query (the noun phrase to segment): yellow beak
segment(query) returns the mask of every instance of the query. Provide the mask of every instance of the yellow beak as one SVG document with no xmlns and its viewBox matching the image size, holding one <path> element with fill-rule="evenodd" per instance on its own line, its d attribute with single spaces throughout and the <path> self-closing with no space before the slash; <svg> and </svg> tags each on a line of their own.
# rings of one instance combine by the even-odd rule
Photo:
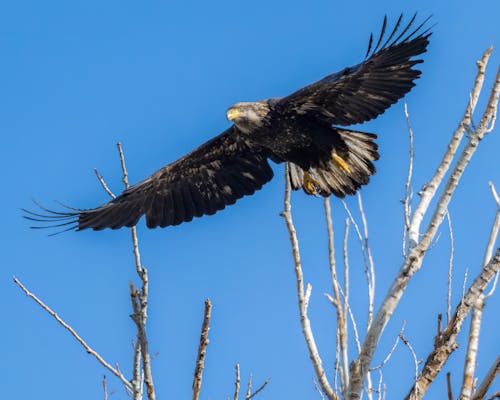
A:
<svg viewBox="0 0 500 400">
<path fill-rule="evenodd" d="M 228 120 L 231 121 L 243 115 L 243 112 L 240 110 L 236 108 L 231 108 L 227 111 L 226 115 Z"/>
</svg>

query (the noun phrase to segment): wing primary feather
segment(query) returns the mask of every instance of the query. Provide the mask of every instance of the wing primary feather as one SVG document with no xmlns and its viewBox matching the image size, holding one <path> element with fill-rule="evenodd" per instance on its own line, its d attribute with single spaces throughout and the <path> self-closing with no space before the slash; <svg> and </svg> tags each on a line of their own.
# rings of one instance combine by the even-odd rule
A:
<svg viewBox="0 0 500 400">
<path fill-rule="evenodd" d="M 403 13 L 401 13 L 393 29 L 393 30 L 386 40 L 382 46 L 382 50 L 384 47 L 385 49 L 387 45 L 394 36 L 398 29 L 401 23 L 403 17 Z"/>
<path fill-rule="evenodd" d="M 379 38 L 375 47 L 373 51 L 374 53 L 378 50 L 384 36 L 387 25 L 387 15 L 384 15 L 384 18 L 382 28 L 380 33 Z"/>
<path fill-rule="evenodd" d="M 369 57 L 368 56 L 370 53 L 373 42 L 373 33 L 370 33 L 370 34 L 367 50 L 365 55 L 365 59 Z"/>
<path fill-rule="evenodd" d="M 163 223 L 164 227 L 172 225 L 174 214 L 173 198 L 172 191 L 170 190 L 165 194 L 164 199 L 164 206 L 163 219 L 164 217 Z"/>
<path fill-rule="evenodd" d="M 184 216 L 185 214 L 183 201 L 181 192 L 179 187 L 176 187 L 172 189 L 172 197 L 175 211 L 172 225 L 178 225 L 182 222 L 184 221 Z"/>
<path fill-rule="evenodd" d="M 404 39 L 404 41 L 407 41 L 411 39 L 413 35 L 419 31 L 425 23 L 427 23 L 432 17 L 432 15 L 431 15 L 425 19 L 422 23 Z M 420 34 L 419 36 L 424 36 L 431 28 L 435 26 L 435 24 L 433 24 L 433 25 Z"/>
<path fill-rule="evenodd" d="M 190 191 L 189 186 L 191 185 L 188 183 L 181 186 L 181 190 L 185 212 L 184 219 L 185 222 L 188 222 L 192 220 L 195 214 L 195 207 Z"/>
<path fill-rule="evenodd" d="M 407 25 L 394 41 L 388 46 L 391 47 L 399 41 L 406 33 L 410 28 L 410 27 L 416 19 L 417 13 L 415 13 Z"/>
</svg>

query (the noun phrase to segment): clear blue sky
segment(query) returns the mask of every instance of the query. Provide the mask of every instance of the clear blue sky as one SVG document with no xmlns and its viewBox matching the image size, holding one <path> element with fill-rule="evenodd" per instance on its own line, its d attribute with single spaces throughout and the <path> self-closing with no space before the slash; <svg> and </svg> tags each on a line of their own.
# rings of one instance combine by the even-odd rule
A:
<svg viewBox="0 0 500 400">
<path fill-rule="evenodd" d="M 44 232 L 29 230 L 18 208 L 31 206 L 31 197 L 51 206 L 53 199 L 83 209 L 108 201 L 91 171 L 96 166 L 116 193 L 121 190 L 121 176 L 114 143 L 123 142 L 132 183 L 139 180 L 227 128 L 225 111 L 232 103 L 284 95 L 327 74 L 362 60 L 370 31 L 379 31 L 384 13 L 394 20 L 400 12 L 432 15 L 436 24 L 419 83 L 407 98 L 415 133 L 416 161 L 414 187 L 416 191 L 431 176 L 464 109 L 475 72 L 475 62 L 489 45 L 495 45 L 485 86 L 489 88 L 500 59 L 499 0 L 441 2 L 427 1 L 364 1 L 359 2 L 258 0 L 252 1 L 85 1 L 19 1 L 0 4 L 0 113 L 3 228 L 0 298 L 3 305 L 2 354 L 3 397 L 20 399 L 49 398 L 100 399 L 103 368 L 74 342 L 68 334 L 11 283 L 14 275 L 47 302 L 111 363 L 117 362 L 129 376 L 134 325 L 130 319 L 128 281 L 136 279 L 128 231 L 80 232 L 47 237 Z M 274 166 L 276 178 L 261 191 L 214 216 L 167 229 L 147 231 L 142 221 L 138 229 L 143 261 L 150 271 L 150 348 L 158 353 L 153 365 L 159 399 L 188 399 L 190 394 L 204 299 L 210 297 L 214 304 L 202 399 L 222 399 L 233 392 L 233 366 L 240 362 L 244 379 L 252 371 L 257 385 L 269 376 L 272 380 L 261 399 L 317 399 L 311 381 L 313 373 L 300 330 L 292 262 L 284 222 L 280 217 L 283 190 L 282 165 Z M 377 305 L 401 263 L 402 198 L 407 164 L 408 142 L 402 102 L 362 129 L 379 134 L 380 158 L 372 184 L 362 190 L 377 270 Z M 455 298 L 457 302 L 465 268 L 476 275 L 495 210 L 486 182 L 492 180 L 500 190 L 500 127 L 483 141 L 450 207 L 455 229 L 456 253 Z M 411 285 L 386 332 L 375 362 L 382 360 L 406 318 L 406 334 L 421 359 L 429 353 L 436 328 L 436 313 L 445 311 L 449 239 L 446 230 Z M 296 192 L 293 201 L 306 278 L 314 287 L 309 311 L 327 371 L 332 372 L 334 345 L 334 312 L 322 294 L 330 291 L 322 201 Z M 412 384 L 413 364 L 407 348 L 401 346 L 384 373 L 390 398 L 400 398 Z M 500 350 L 497 321 L 500 294 L 487 303 L 480 349 L 480 377 Z M 353 278 L 351 284 L 354 311 L 364 319 L 365 285 L 355 237 L 351 236 Z M 341 202 L 332 200 L 338 247 L 345 216 Z M 463 352 L 456 352 L 445 370 L 462 371 Z M 125 399 L 121 384 L 109 377 L 114 399 Z M 443 378 L 434 385 L 431 398 L 443 397 L 445 388 Z M 457 371 L 453 373 L 455 385 L 462 379 Z M 355 197 L 347 201 L 355 209 Z"/>
</svg>

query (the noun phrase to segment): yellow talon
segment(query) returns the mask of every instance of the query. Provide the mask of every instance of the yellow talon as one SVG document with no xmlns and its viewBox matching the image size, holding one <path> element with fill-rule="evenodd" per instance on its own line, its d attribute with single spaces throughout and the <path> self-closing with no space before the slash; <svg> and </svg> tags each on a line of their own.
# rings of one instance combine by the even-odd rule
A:
<svg viewBox="0 0 500 400">
<path fill-rule="evenodd" d="M 319 184 L 308 172 L 304 172 L 304 184 L 303 188 L 307 194 L 317 195 L 318 193 Z"/>
<path fill-rule="evenodd" d="M 348 174 L 352 173 L 351 172 L 351 171 L 345 160 L 339 156 L 334 152 L 332 154 L 332 159 L 336 165 L 338 167 L 342 170 Z"/>
</svg>

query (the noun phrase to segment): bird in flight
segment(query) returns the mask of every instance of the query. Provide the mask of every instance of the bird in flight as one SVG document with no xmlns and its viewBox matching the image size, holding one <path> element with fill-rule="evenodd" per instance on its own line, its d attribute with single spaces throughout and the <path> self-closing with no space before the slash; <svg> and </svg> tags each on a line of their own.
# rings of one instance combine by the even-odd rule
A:
<svg viewBox="0 0 500 400">
<path fill-rule="evenodd" d="M 426 51 L 431 33 L 425 26 L 429 18 L 416 26 L 416 14 L 403 26 L 402 14 L 388 34 L 386 16 L 376 43 L 371 34 L 365 58 L 361 63 L 332 74 L 287 96 L 251 102 L 238 102 L 227 110 L 227 119 L 234 124 L 223 132 L 173 163 L 167 165 L 142 181 L 125 190 L 122 194 L 97 208 L 54 211 L 41 207 L 43 212 L 25 210 L 27 219 L 44 223 L 44 227 L 63 227 L 74 230 L 132 227 L 145 215 L 147 228 L 165 227 L 191 221 L 195 217 L 211 215 L 262 188 L 274 175 L 268 161 L 289 163 L 289 179 L 294 190 L 303 189 L 307 194 L 325 196 L 334 195 L 341 198 L 355 193 L 376 172 L 373 162 L 379 158 L 375 134 L 346 129 L 345 126 L 362 123 L 377 117 L 409 92 L 422 72 L 413 67 L 424 61 L 418 56 Z"/>
</svg>

